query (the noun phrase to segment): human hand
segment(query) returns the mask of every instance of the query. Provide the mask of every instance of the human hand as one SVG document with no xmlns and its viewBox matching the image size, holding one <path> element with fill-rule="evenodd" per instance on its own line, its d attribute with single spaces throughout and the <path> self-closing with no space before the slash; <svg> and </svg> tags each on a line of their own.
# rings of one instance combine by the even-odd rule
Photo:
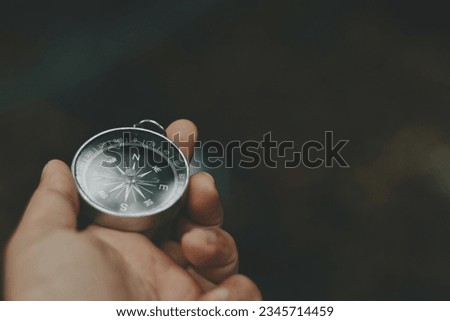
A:
<svg viewBox="0 0 450 321">
<path fill-rule="evenodd" d="M 33 195 L 19 225 L 7 247 L 5 258 L 5 298 L 15 300 L 227 300 L 244 300 L 261 299 L 260 293 L 254 283 L 244 276 L 237 274 L 238 258 L 236 246 L 232 237 L 220 228 L 223 218 L 222 209 L 212 176 L 205 173 L 197 173 L 191 177 L 183 216 L 174 226 L 176 238 L 165 242 L 159 248 L 142 234 L 112 230 L 94 224 L 81 231 L 76 230 L 77 216 L 79 208 L 79 197 L 72 175 L 67 165 L 60 161 L 52 160 L 44 167 L 40 183 Z M 194 140 L 197 134 L 195 125 L 184 119 L 171 124 L 167 130 L 169 139 L 179 133 L 180 140 L 189 140 L 188 146 L 183 151 L 189 159 L 193 151 Z"/>
</svg>

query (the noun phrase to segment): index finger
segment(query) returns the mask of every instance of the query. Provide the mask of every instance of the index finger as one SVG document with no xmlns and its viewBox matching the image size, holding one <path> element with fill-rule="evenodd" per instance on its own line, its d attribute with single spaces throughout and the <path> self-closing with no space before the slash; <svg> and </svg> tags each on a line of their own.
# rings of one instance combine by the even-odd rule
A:
<svg viewBox="0 0 450 321">
<path fill-rule="evenodd" d="M 197 128 L 194 123 L 188 120 L 184 119 L 180 119 L 175 121 L 168 126 L 166 130 L 168 138 L 174 142 L 180 149 L 183 153 L 189 162 L 192 157 L 198 133 Z"/>
</svg>

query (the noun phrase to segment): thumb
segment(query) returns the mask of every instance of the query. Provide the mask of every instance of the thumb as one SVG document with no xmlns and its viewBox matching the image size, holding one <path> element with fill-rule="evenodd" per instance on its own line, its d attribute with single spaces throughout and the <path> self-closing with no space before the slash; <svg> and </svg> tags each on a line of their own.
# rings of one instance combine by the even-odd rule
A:
<svg viewBox="0 0 450 321">
<path fill-rule="evenodd" d="M 44 168 L 41 176 L 41 180 L 28 205 L 21 222 L 19 228 L 44 229 L 50 228 L 55 229 L 76 229 L 76 219 L 79 207 L 79 201 L 78 194 L 71 171 L 64 162 L 57 160 L 51 160 Z"/>
</svg>

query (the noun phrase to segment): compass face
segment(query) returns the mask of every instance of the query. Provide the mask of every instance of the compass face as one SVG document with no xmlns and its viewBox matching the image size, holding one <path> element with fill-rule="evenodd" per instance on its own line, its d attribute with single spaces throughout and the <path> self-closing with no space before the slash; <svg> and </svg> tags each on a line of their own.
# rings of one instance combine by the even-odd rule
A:
<svg viewBox="0 0 450 321">
<path fill-rule="evenodd" d="M 184 156 L 177 146 L 162 135 L 146 129 L 125 127 L 109 130 L 101 133 L 91 138 L 80 148 L 75 157 L 72 166 L 72 170 L 80 193 L 87 202 L 102 212 L 119 216 L 146 216 L 161 212 L 168 208 L 181 198 L 186 188 L 188 180 L 188 164 Z"/>
</svg>

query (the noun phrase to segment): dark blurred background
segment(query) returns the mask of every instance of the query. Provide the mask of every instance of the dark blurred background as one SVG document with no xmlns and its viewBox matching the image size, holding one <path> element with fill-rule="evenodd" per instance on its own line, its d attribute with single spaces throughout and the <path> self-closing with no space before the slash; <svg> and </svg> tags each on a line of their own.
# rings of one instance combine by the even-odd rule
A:
<svg viewBox="0 0 450 321">
<path fill-rule="evenodd" d="M 237 168 L 214 170 L 226 211 L 226 227 L 236 238 L 240 251 L 242 272 L 257 281 L 266 300 L 333 300 L 450 299 L 450 116 L 450 22 L 445 1 L 374 1 L 296 0 L 264 1 L 202 0 L 156 1 L 62 1 L 38 1 L 2 3 L 0 7 L 0 131 L 3 145 L 0 154 L 0 245 L 4 245 L 17 223 L 30 195 L 37 184 L 42 166 L 51 158 L 59 158 L 69 163 L 78 147 L 93 134 L 112 127 L 130 125 L 143 118 L 155 119 L 166 125 L 177 118 L 189 118 L 199 126 L 201 140 L 258 140 L 269 130 L 275 140 L 294 140 L 297 146 L 310 139 L 323 140 L 324 130 L 334 130 L 336 139 L 350 139 L 342 153 L 351 168 L 293 169 L 260 167 L 251 171 Z"/>
</svg>

